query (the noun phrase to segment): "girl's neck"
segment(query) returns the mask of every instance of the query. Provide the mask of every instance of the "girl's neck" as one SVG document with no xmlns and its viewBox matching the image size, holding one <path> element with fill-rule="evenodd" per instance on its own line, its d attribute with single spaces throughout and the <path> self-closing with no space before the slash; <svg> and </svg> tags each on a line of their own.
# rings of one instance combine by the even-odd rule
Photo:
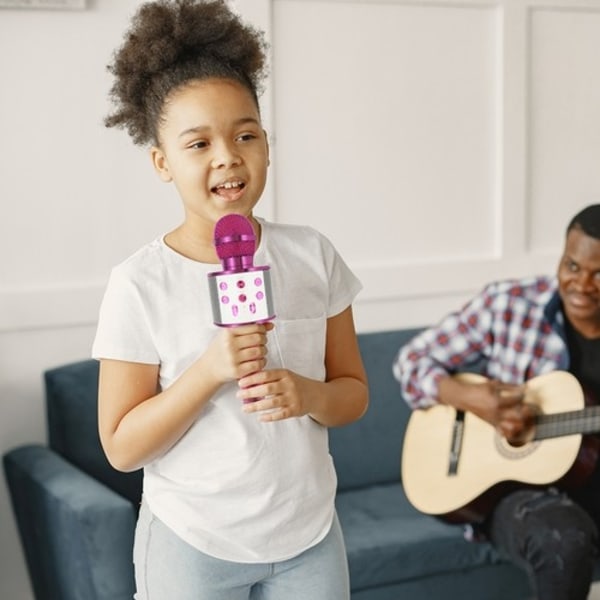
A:
<svg viewBox="0 0 600 600">
<path fill-rule="evenodd" d="M 171 249 L 185 257 L 202 263 L 215 264 L 220 263 L 215 250 L 212 238 L 205 235 L 200 235 L 183 224 L 165 235 L 164 241 Z"/>
<path fill-rule="evenodd" d="M 214 227 L 199 229 L 185 222 L 164 236 L 164 241 L 171 249 L 187 258 L 203 263 L 212 264 L 218 264 L 220 261 L 216 252 L 213 239 Z M 256 245 L 257 249 L 260 242 L 261 228 L 259 224 L 255 218 L 251 216 L 249 219 L 252 224 L 256 238 Z"/>
</svg>

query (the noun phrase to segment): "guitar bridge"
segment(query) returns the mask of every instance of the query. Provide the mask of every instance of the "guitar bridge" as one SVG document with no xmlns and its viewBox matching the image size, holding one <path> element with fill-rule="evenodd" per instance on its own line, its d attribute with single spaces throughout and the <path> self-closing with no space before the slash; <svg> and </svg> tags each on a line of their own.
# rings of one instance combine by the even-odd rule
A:
<svg viewBox="0 0 600 600">
<path fill-rule="evenodd" d="M 464 411 L 456 411 L 455 419 L 452 426 L 452 430 L 451 445 L 449 455 L 448 476 L 457 475 L 458 467 L 462 448 L 462 444 L 464 432 L 464 423 L 465 415 Z"/>
</svg>

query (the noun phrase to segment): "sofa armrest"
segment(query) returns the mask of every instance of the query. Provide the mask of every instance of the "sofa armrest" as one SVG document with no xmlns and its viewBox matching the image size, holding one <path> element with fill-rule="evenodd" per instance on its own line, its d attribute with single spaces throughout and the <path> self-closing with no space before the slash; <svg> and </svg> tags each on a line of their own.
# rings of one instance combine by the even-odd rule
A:
<svg viewBox="0 0 600 600">
<path fill-rule="evenodd" d="M 27 445 L 11 450 L 4 455 L 4 469 L 36 599 L 89 600 L 132 600 L 134 589 L 132 552 L 137 510 L 131 503 L 71 464 L 49 448 L 39 445 Z"/>
</svg>

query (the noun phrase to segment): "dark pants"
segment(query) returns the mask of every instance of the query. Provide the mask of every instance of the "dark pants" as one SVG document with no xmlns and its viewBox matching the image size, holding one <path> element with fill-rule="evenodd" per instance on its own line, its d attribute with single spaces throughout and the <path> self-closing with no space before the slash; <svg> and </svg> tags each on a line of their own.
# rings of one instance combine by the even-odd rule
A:
<svg viewBox="0 0 600 600">
<path fill-rule="evenodd" d="M 499 503 L 491 517 L 488 529 L 490 539 L 500 552 L 526 569 L 530 576 L 537 600 L 585 600 L 589 592 L 596 554 L 597 524 L 582 506 L 593 507 L 600 517 L 600 496 L 591 489 L 583 500 L 578 498 L 578 504 L 565 494 L 552 489 L 543 491 L 531 490 L 521 490 L 508 495 Z"/>
</svg>

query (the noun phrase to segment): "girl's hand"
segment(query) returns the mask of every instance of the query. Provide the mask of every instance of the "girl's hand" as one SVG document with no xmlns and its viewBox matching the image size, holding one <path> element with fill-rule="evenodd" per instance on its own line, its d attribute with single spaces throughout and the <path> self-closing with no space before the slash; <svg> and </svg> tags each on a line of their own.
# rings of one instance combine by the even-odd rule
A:
<svg viewBox="0 0 600 600">
<path fill-rule="evenodd" d="M 285 369 L 275 369 L 257 372 L 242 378 L 239 382 L 240 389 L 236 395 L 242 400 L 258 398 L 259 399 L 243 405 L 244 413 L 261 413 L 260 420 L 264 422 L 276 421 L 301 416 L 311 413 L 310 400 L 315 398 L 319 392 L 320 383 Z"/>
<path fill-rule="evenodd" d="M 222 328 L 215 337 L 209 346 L 203 358 L 203 369 L 208 366 L 214 377 L 223 383 L 239 379 L 263 369 L 266 364 L 266 354 L 267 332 L 273 328 L 273 323 L 264 323 Z"/>
<path fill-rule="evenodd" d="M 248 413 L 259 413 L 260 421 L 269 422 L 308 415 L 316 422 L 327 427 L 341 426 L 353 422 L 363 415 L 368 405 L 368 386 L 355 332 L 352 314 L 352 307 L 349 306 L 339 314 L 327 319 L 327 329 L 325 355 L 326 381 L 307 378 L 287 369 L 249 370 L 239 381 L 238 397 L 242 400 L 259 399 L 243 404 L 243 410 Z"/>
</svg>

